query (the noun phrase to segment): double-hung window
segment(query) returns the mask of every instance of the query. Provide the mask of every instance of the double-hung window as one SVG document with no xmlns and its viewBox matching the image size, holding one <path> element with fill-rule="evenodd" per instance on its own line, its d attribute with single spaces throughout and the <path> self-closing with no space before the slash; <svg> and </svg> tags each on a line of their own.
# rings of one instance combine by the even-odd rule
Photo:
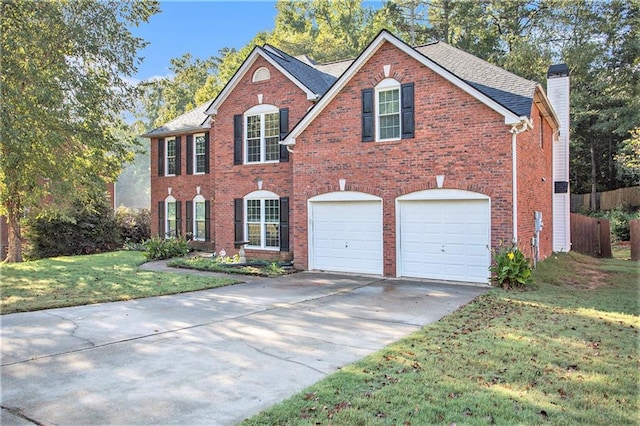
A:
<svg viewBox="0 0 640 426">
<path fill-rule="evenodd" d="M 166 140 L 166 146 L 165 165 L 166 175 L 175 175 L 176 173 L 177 144 L 175 138 L 171 138 Z"/>
<path fill-rule="evenodd" d="M 385 141 L 394 141 L 402 139 L 414 138 L 414 83 L 406 83 L 402 84 L 393 78 L 385 78 L 374 88 L 362 89 L 362 142 Z"/>
<path fill-rule="evenodd" d="M 193 236 L 194 240 L 203 241 L 205 240 L 205 203 L 204 198 L 202 201 L 194 200 L 194 227 Z"/>
<path fill-rule="evenodd" d="M 276 249 L 280 247 L 280 199 L 248 199 L 246 202 L 246 222 L 247 226 L 246 231 L 247 239 L 250 247 L 261 248 L 271 248 Z"/>
<path fill-rule="evenodd" d="M 165 201 L 166 210 L 165 219 L 166 217 L 165 232 L 165 238 L 173 238 L 177 236 L 177 205 L 176 200 L 171 197 Z"/>
<path fill-rule="evenodd" d="M 246 134 L 246 163 L 274 162 L 279 161 L 280 151 L 279 139 L 280 137 L 280 121 L 279 112 L 277 108 L 262 105 L 247 112 L 245 124 Z"/>
<path fill-rule="evenodd" d="M 205 134 L 194 135 L 194 163 L 195 167 L 194 172 L 196 174 L 200 174 L 205 173 L 206 167 L 205 168 L 206 155 Z"/>
</svg>

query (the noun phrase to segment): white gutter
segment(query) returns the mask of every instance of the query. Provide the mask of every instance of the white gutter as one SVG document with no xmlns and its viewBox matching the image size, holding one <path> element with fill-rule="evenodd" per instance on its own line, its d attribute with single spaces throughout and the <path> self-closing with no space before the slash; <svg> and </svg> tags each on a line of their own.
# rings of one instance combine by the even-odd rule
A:
<svg viewBox="0 0 640 426">
<path fill-rule="evenodd" d="M 533 128 L 531 120 L 526 117 L 521 117 L 520 122 L 512 125 L 510 131 L 512 135 L 512 210 L 513 234 L 512 243 L 517 246 L 518 238 L 518 220 L 517 216 L 518 212 L 517 205 L 518 200 L 517 173 L 517 145 L 516 143 L 518 134 Z M 518 124 L 520 124 L 520 128 L 517 128 Z"/>
</svg>

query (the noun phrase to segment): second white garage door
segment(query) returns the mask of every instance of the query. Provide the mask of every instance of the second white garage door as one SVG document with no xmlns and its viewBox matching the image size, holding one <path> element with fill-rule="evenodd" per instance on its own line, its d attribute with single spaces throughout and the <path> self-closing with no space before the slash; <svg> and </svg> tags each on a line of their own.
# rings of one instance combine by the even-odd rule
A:
<svg viewBox="0 0 640 426">
<path fill-rule="evenodd" d="M 310 214 L 309 253 L 310 269 L 382 275 L 383 270 L 382 251 L 382 201 L 362 200 L 364 201 L 318 201 L 309 203 Z"/>
<path fill-rule="evenodd" d="M 398 200 L 399 246 L 399 276 L 425 278 L 480 283 L 488 283 L 490 259 L 489 239 L 490 235 L 490 205 L 488 199 L 412 200 Z"/>
</svg>

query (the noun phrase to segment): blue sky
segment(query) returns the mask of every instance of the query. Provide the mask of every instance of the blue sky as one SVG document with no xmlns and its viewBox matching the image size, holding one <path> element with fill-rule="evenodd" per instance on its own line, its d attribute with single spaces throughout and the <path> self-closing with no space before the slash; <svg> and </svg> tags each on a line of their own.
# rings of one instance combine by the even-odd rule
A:
<svg viewBox="0 0 640 426">
<path fill-rule="evenodd" d="M 152 77 L 169 75 L 169 60 L 190 52 L 195 58 L 206 58 L 213 55 L 217 55 L 219 50 L 225 47 L 242 48 L 260 31 L 269 31 L 273 29 L 276 15 L 275 1 L 264 0 L 260 1 L 228 1 L 212 0 L 204 1 L 175 0 L 161 2 L 161 12 L 151 17 L 149 22 L 131 30 L 136 35 L 151 43 L 140 53 L 144 60 L 138 68 L 138 73 L 134 76 L 136 80 L 144 80 Z"/>
</svg>

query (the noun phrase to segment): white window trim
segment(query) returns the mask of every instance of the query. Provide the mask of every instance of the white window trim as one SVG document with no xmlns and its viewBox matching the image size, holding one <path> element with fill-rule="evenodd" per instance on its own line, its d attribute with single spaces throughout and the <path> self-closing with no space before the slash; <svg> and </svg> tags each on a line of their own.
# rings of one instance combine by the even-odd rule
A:
<svg viewBox="0 0 640 426">
<path fill-rule="evenodd" d="M 392 78 L 386 78 L 379 83 L 379 84 L 375 86 L 374 95 L 374 112 L 375 138 L 376 142 L 380 142 L 397 141 L 401 140 L 402 132 L 402 96 L 401 83 Z M 379 92 L 390 91 L 391 90 L 398 90 L 399 98 L 399 112 L 398 110 L 400 128 L 398 137 L 383 139 L 380 136 L 380 127 L 379 104 Z"/>
<path fill-rule="evenodd" d="M 176 138 L 174 137 L 170 138 L 165 139 L 164 161 L 165 163 L 165 176 L 175 176 L 175 173 L 170 174 L 169 171 L 169 163 L 168 146 L 170 141 L 173 141 L 175 144 Z M 176 155 L 174 158 L 178 156 Z M 176 149 L 177 151 L 177 146 Z M 176 166 L 177 168 L 177 163 Z"/>
<path fill-rule="evenodd" d="M 264 117 L 266 114 L 279 113 L 279 108 L 273 105 L 265 104 L 257 105 L 244 112 L 243 121 L 244 164 L 263 164 L 278 163 L 280 159 L 266 161 L 266 152 L 265 123 Z M 247 134 L 248 132 L 248 117 L 260 115 L 260 127 L 261 125 L 260 134 L 261 135 L 260 142 L 260 161 L 248 161 L 249 155 Z"/>
<path fill-rule="evenodd" d="M 248 241 L 248 200 L 256 200 L 261 201 L 260 206 L 260 220 L 261 244 L 260 246 L 254 245 L 247 245 L 246 248 L 250 249 L 268 251 L 280 251 L 280 243 L 277 247 L 265 246 L 266 237 L 265 226 L 265 205 L 264 201 L 269 200 L 274 200 L 280 203 L 280 197 L 271 191 L 259 190 L 246 195 L 244 198 L 244 224 L 245 241 Z M 281 237 L 281 229 L 279 229 L 279 237 Z M 279 227 L 279 220 L 278 225 Z"/>
<path fill-rule="evenodd" d="M 197 232 L 197 203 L 205 203 L 205 198 L 201 195 L 197 195 L 193 200 L 192 207 L 193 211 L 192 212 L 192 226 L 193 234 L 192 239 L 195 241 L 206 241 L 206 236 L 203 238 L 196 238 Z M 202 222 L 206 221 L 206 212 L 204 217 Z"/>
<path fill-rule="evenodd" d="M 264 67 L 259 67 L 254 73 L 252 77 L 252 82 L 256 83 L 257 82 L 265 81 L 270 80 L 270 71 L 268 68 Z"/>
<path fill-rule="evenodd" d="M 171 195 L 170 195 L 165 198 L 164 205 L 165 214 L 164 215 L 164 238 L 167 239 L 172 239 L 173 237 L 170 232 L 169 221 L 169 216 L 168 212 L 169 208 L 168 208 L 170 203 L 176 203 L 176 199 Z M 176 216 L 177 214 L 177 205 L 176 207 Z M 176 229 L 177 227 L 177 219 L 176 221 Z"/>
<path fill-rule="evenodd" d="M 205 133 L 201 133 L 197 134 L 194 134 L 192 139 L 193 147 L 192 146 L 193 156 L 192 160 L 193 162 L 193 174 L 196 175 L 201 175 L 205 174 L 205 171 L 200 172 L 197 171 L 197 152 L 196 148 L 197 146 L 196 139 L 199 137 L 205 137 Z M 203 154 L 206 162 L 206 152 Z M 206 170 L 206 164 L 205 166 L 205 170 Z"/>
</svg>

